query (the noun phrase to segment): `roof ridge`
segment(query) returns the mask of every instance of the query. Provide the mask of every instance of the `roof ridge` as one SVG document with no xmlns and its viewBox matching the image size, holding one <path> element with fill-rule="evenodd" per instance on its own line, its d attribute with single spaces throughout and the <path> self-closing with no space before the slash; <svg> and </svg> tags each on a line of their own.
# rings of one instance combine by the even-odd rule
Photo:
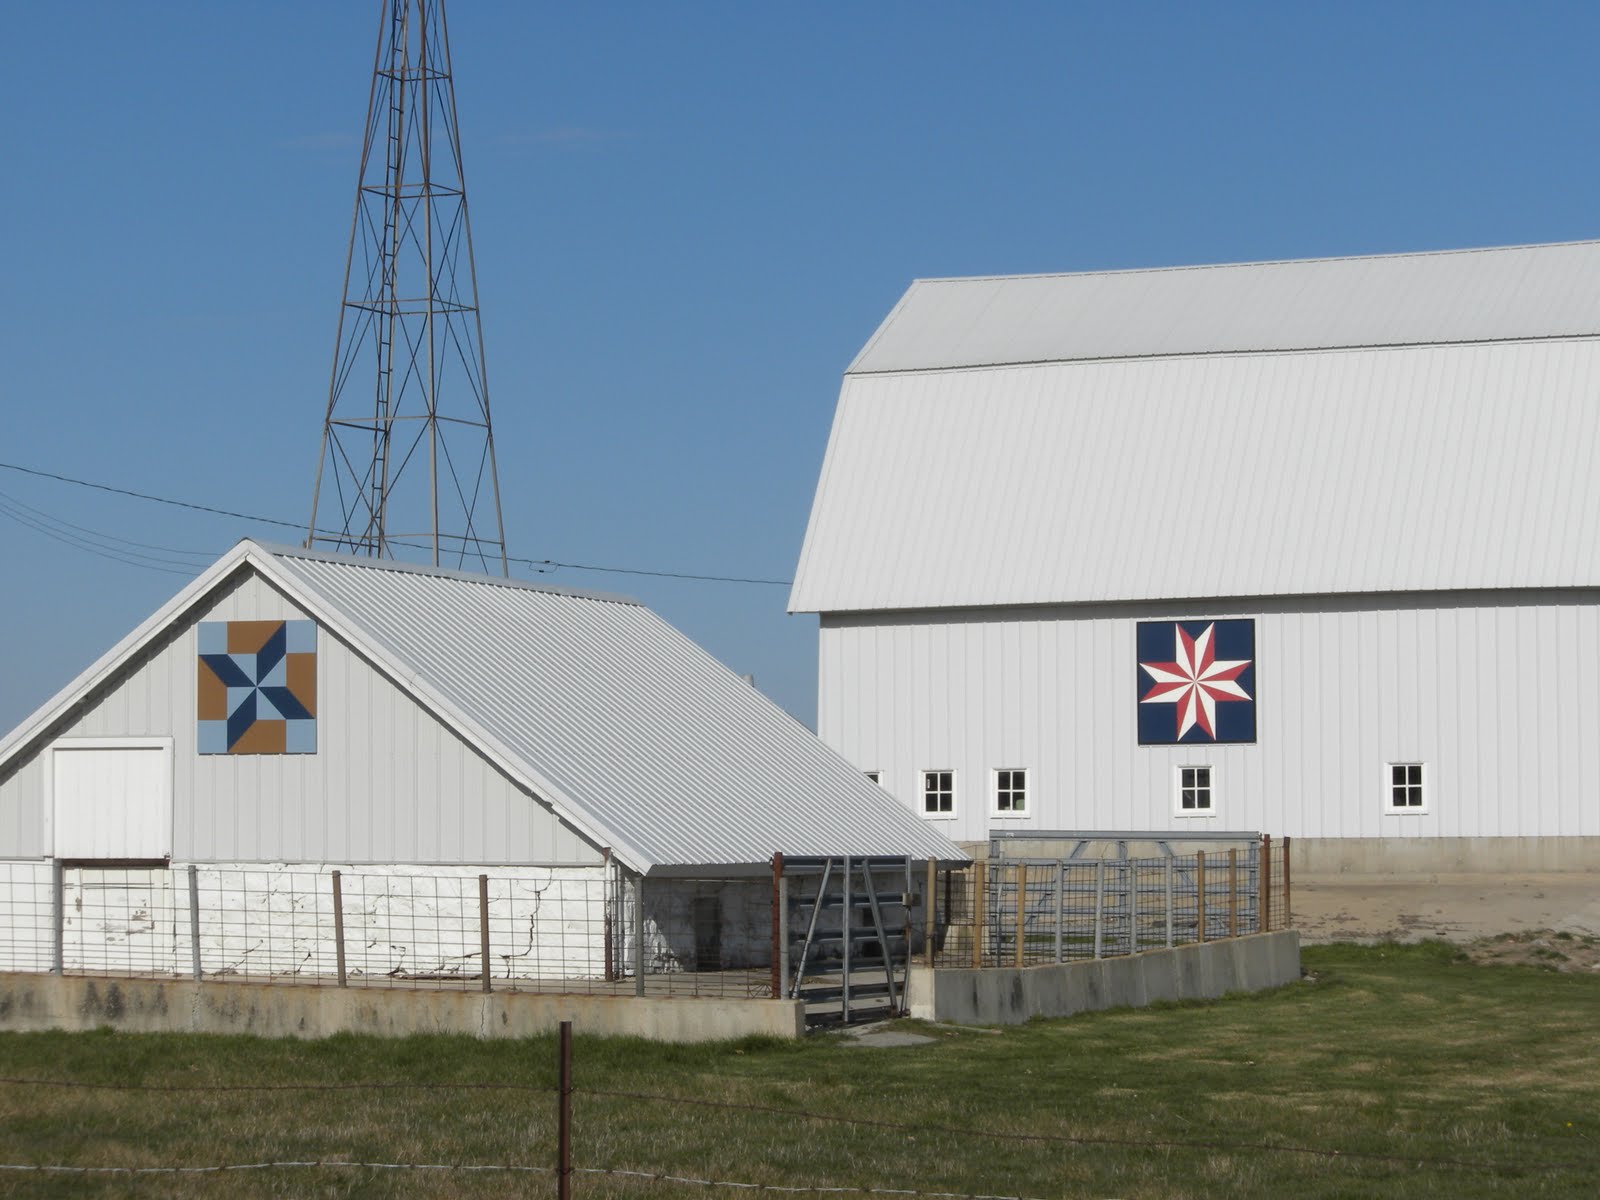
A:
<svg viewBox="0 0 1600 1200">
<path fill-rule="evenodd" d="M 1234 261 L 1139 267 L 1007 274 L 1003 273 L 961 276 L 915 277 L 911 284 L 978 282 L 1173 273 L 1343 262 L 1356 262 L 1473 255 L 1518 251 L 1547 250 L 1585 246 L 1600 246 L 1600 237 L 1557 242 L 1533 243 L 1377 253 Z"/>
<path fill-rule="evenodd" d="M 565 586 L 406 562 L 394 559 L 367 557 L 319 550 L 246 538 L 257 549 L 276 558 L 324 562 L 352 568 L 414 574 L 467 583 L 641 607 L 643 603 L 636 598 L 620 594 Z"/>
</svg>

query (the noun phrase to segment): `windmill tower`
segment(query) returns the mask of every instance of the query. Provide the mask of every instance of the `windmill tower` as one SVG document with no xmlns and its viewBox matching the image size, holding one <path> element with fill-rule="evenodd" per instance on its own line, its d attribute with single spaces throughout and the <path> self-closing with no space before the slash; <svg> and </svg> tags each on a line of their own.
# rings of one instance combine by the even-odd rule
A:
<svg viewBox="0 0 1600 1200">
<path fill-rule="evenodd" d="M 475 270 L 443 0 L 383 0 L 327 407 L 306 545 L 392 558 L 399 549 L 437 565 L 508 571 L 494 450 Z"/>
</svg>

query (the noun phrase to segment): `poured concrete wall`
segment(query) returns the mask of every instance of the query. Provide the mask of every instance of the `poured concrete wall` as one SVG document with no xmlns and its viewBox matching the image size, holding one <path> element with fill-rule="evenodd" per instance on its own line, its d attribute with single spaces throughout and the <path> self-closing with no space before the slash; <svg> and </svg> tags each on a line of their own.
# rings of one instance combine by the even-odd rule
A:
<svg viewBox="0 0 1600 1200">
<path fill-rule="evenodd" d="M 0 1031 L 83 1031 L 106 1027 L 128 1032 L 191 1032 L 317 1038 L 343 1032 L 388 1036 L 434 1033 L 495 1037 L 526 1037 L 551 1032 L 568 1019 L 581 1034 L 643 1037 L 666 1042 L 697 1042 L 757 1035 L 793 1038 L 804 1032 L 803 1005 L 798 1001 L 683 999 L 355 988 L 72 977 L 29 974 L 0 974 Z"/>
<path fill-rule="evenodd" d="M 916 1018 L 971 1024 L 1016 1024 L 1035 1017 L 1059 1017 L 1085 1011 L 1142 1006 L 1160 1001 L 1213 999 L 1231 992 L 1261 991 L 1295 981 L 1300 975 L 1299 936 L 1292 930 L 1144 952 L 1129 956 L 1022 968 L 945 969 L 912 968 L 908 988 L 909 1013 Z"/>
</svg>

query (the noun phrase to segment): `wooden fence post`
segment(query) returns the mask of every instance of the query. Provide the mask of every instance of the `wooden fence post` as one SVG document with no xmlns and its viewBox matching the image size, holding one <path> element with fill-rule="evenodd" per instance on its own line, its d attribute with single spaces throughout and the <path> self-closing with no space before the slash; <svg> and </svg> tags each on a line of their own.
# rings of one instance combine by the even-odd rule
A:
<svg viewBox="0 0 1600 1200">
<path fill-rule="evenodd" d="M 775 851 L 772 857 L 771 931 L 771 967 L 770 990 L 773 999 L 782 997 L 784 974 L 783 965 L 786 931 L 782 926 L 785 906 L 783 902 L 783 854 Z"/>
<path fill-rule="evenodd" d="M 202 977 L 202 959 L 200 937 L 200 915 L 198 869 L 196 864 L 189 864 L 187 870 L 191 947 L 191 976 L 198 982 Z"/>
<path fill-rule="evenodd" d="M 1105 873 L 1105 859 L 1097 859 L 1095 876 L 1094 927 L 1094 957 L 1097 961 L 1103 957 Z"/>
<path fill-rule="evenodd" d="M 485 993 L 491 993 L 489 902 L 487 874 L 480 874 L 478 879 L 480 934 L 481 990 Z M 610 918 L 607 914 L 607 980 L 612 977 L 611 967 Z"/>
<path fill-rule="evenodd" d="M 925 954 L 927 968 L 932 969 L 936 964 L 935 937 L 937 926 L 937 861 L 930 857 L 926 865 L 926 880 L 924 926 Z"/>
<path fill-rule="evenodd" d="M 559 1030 L 558 1105 L 557 1190 L 559 1200 L 570 1200 L 572 1175 L 571 1154 L 572 1039 L 572 1021 L 560 1021 Z"/>
<path fill-rule="evenodd" d="M 341 872 L 335 869 L 332 873 L 333 912 L 335 929 L 337 982 L 339 987 L 347 987 L 346 960 Z"/>
<path fill-rule="evenodd" d="M 1197 941 L 1203 944 L 1207 939 L 1206 882 L 1206 867 L 1205 852 L 1201 850 L 1196 852 Z"/>
<path fill-rule="evenodd" d="M 982 938 L 985 913 L 986 889 L 986 860 L 975 861 L 972 874 L 973 894 L 972 910 L 973 914 L 972 963 L 973 967 L 983 967 L 983 943 Z"/>
</svg>

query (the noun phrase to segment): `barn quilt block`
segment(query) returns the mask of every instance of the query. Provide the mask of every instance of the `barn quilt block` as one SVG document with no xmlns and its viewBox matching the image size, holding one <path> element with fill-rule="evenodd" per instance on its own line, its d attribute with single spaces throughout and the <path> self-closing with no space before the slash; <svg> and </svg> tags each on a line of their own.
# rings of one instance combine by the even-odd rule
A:
<svg viewBox="0 0 1600 1200">
<path fill-rule="evenodd" d="M 1199 743 L 1253 743 L 1256 739 L 1255 621 L 1251 619 L 1141 622 L 1137 625 L 1138 733 L 1141 746 Z"/>
<path fill-rule="evenodd" d="M 316 752 L 316 694 L 317 660 L 316 623 L 310 620 L 200 622 L 198 629 L 198 749 L 201 754 L 307 754 Z"/>
</svg>

